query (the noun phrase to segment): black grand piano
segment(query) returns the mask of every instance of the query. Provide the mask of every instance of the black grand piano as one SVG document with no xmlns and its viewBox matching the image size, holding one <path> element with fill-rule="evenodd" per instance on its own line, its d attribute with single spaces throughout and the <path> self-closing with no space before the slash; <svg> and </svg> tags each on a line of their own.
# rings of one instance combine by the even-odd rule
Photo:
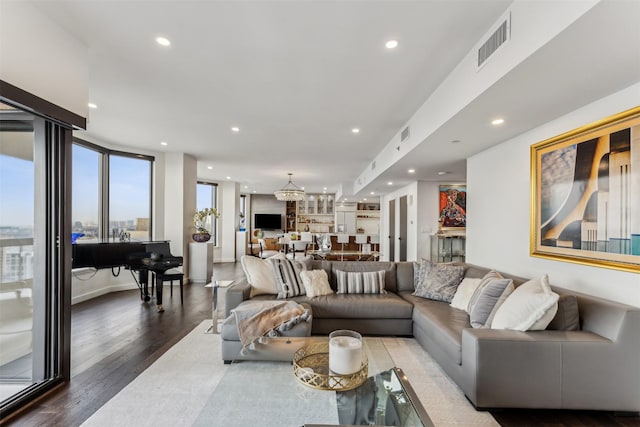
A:
<svg viewBox="0 0 640 427">
<path fill-rule="evenodd" d="M 173 256 L 170 251 L 169 241 L 151 241 L 149 242 L 129 242 L 77 243 L 72 245 L 72 268 L 90 267 L 100 269 L 124 267 L 134 272 L 138 272 L 137 284 L 140 290 L 140 296 L 143 301 L 150 301 L 151 297 L 149 293 L 149 272 L 163 273 L 168 270 L 183 265 L 183 256 Z M 163 311 L 162 302 L 162 286 L 156 286 L 156 301 L 158 312 Z"/>
</svg>

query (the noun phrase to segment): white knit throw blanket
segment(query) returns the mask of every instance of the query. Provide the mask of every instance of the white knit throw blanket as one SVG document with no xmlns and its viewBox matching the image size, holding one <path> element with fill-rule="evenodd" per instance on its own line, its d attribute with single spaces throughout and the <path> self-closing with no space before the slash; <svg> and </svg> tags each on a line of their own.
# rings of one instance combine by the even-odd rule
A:
<svg viewBox="0 0 640 427">
<path fill-rule="evenodd" d="M 256 301 L 243 304 L 233 310 L 235 317 L 241 343 L 246 348 L 262 336 L 279 336 L 281 332 L 288 330 L 297 324 L 302 321 L 306 322 L 311 321 L 311 316 L 308 310 L 301 305 L 293 301 Z"/>
</svg>

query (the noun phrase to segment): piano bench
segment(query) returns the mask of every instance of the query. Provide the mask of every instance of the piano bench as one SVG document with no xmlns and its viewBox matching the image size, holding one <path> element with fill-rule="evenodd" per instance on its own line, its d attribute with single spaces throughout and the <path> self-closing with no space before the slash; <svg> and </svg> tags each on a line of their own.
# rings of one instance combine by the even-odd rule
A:
<svg viewBox="0 0 640 427">
<path fill-rule="evenodd" d="M 176 270 L 168 270 L 163 273 L 158 272 L 154 273 L 155 277 L 155 283 L 156 287 L 163 286 L 164 281 L 171 281 L 170 294 L 172 297 L 173 293 L 173 281 L 179 279 L 181 304 L 183 304 L 183 285 L 184 273 L 180 271 Z"/>
</svg>

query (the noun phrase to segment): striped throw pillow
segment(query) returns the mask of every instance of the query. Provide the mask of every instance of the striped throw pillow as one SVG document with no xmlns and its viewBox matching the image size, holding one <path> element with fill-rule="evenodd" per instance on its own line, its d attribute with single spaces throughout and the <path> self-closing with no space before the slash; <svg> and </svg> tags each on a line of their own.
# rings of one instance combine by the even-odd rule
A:
<svg viewBox="0 0 640 427">
<path fill-rule="evenodd" d="M 300 274 L 302 271 L 306 271 L 306 265 L 300 261 L 290 260 L 288 259 L 270 258 L 267 260 L 271 263 L 274 273 L 278 292 L 277 297 L 279 299 L 284 299 L 296 296 L 305 295 L 305 289 Z"/>
<path fill-rule="evenodd" d="M 336 270 L 337 284 L 337 294 L 386 294 L 385 287 L 385 270 L 366 272 L 347 272 L 339 270 Z"/>
</svg>

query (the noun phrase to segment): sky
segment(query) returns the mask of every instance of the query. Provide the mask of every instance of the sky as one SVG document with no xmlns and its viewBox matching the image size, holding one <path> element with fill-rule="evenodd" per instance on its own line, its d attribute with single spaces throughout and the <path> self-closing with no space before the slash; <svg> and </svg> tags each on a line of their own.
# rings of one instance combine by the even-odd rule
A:
<svg viewBox="0 0 640 427">
<path fill-rule="evenodd" d="M 149 163 L 145 160 L 116 156 L 111 156 L 110 207 L 110 221 L 122 221 L 149 217 L 150 181 Z M 34 219 L 34 165 L 32 161 L 0 154 L 0 226 L 32 227 Z M 99 205 L 99 154 L 94 151 L 74 144 L 73 149 L 72 210 L 72 221 L 97 222 Z"/>
</svg>

